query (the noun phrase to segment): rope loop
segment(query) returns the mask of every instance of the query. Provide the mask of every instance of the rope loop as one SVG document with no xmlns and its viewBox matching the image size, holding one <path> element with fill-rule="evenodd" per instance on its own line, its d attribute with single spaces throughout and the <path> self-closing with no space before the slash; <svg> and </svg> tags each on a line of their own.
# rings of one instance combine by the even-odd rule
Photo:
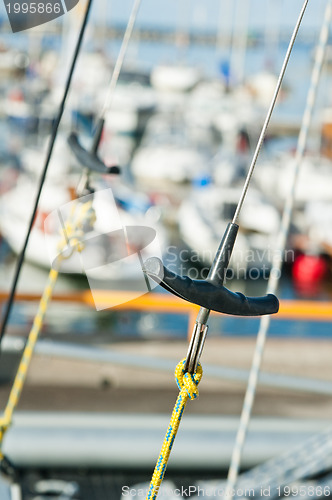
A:
<svg viewBox="0 0 332 500">
<path fill-rule="evenodd" d="M 197 398 L 199 394 L 198 385 L 200 382 L 203 374 L 203 370 L 201 365 L 199 362 L 196 372 L 193 374 L 184 371 L 184 367 L 187 359 L 183 359 L 177 364 L 175 371 L 175 379 L 178 387 L 180 391 L 185 390 L 189 398 L 192 400 Z"/>
<path fill-rule="evenodd" d="M 174 407 L 168 428 L 164 440 L 154 471 L 146 498 L 146 500 L 156 500 L 159 490 L 165 474 L 170 455 L 174 442 L 188 399 L 192 400 L 198 398 L 198 385 L 202 377 L 203 373 L 202 367 L 199 363 L 195 374 L 190 374 L 184 370 L 186 359 L 182 359 L 177 365 L 175 371 L 175 379 L 180 391 Z"/>
</svg>

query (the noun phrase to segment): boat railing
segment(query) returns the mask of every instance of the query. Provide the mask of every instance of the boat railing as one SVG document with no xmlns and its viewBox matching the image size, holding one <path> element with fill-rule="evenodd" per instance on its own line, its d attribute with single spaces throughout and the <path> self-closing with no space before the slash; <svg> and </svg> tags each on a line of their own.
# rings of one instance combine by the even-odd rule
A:
<svg viewBox="0 0 332 500">
<path fill-rule="evenodd" d="M 187 315 L 189 328 L 188 335 L 191 336 L 191 327 L 198 311 L 199 307 L 183 300 L 172 295 L 160 293 L 150 293 L 137 297 L 137 293 L 131 291 L 115 290 L 94 290 L 94 296 L 89 290 L 55 293 L 51 299 L 56 303 L 66 303 L 82 305 L 94 309 L 95 305 L 94 299 L 97 300 L 99 305 L 103 304 L 106 306 L 115 302 L 119 305 L 114 306 L 114 311 L 136 311 L 144 313 L 169 314 L 178 314 Z M 285 299 L 280 301 L 280 311 L 272 320 L 282 320 L 332 322 L 332 301 L 298 300 L 287 300 Z M 16 295 L 16 302 L 36 302 L 40 300 L 40 294 L 36 293 L 23 292 Z M 0 312 L 3 305 L 8 298 L 8 293 L 5 291 L 0 291 Z M 220 313 L 213 313 L 216 317 Z"/>
<path fill-rule="evenodd" d="M 152 358 L 142 354 L 133 356 L 129 354 L 101 348 L 97 346 L 72 344 L 61 341 L 54 342 L 45 338 L 39 341 L 36 347 L 36 353 L 45 355 L 107 363 L 115 365 L 130 365 L 138 368 L 147 367 L 153 370 L 170 372 L 174 367 L 174 360 L 162 358 Z M 98 305 L 103 301 L 107 304 L 117 301 L 118 305 L 114 307 L 114 311 L 133 311 L 152 314 L 175 314 L 188 315 L 188 337 L 191 333 L 191 326 L 197 313 L 198 307 L 175 296 L 156 292 L 137 297 L 136 293 L 131 291 L 121 291 L 99 290 L 98 295 Z M 332 322 L 332 302 L 328 301 L 324 302 L 305 300 L 280 300 L 280 312 L 274 317 L 273 321 L 279 320 L 326 322 Z M 263 386 L 327 395 L 332 395 L 332 383 L 328 380 L 310 379 L 306 377 L 294 376 L 262 372 L 260 378 L 260 382 Z M 93 310 L 95 306 L 94 299 L 90 290 L 55 293 L 52 299 L 54 303 L 74 305 L 88 307 Z M 204 372 L 215 379 L 230 380 L 242 383 L 247 380 L 249 372 L 246 370 L 216 365 L 204 364 Z M 18 303 L 32 303 L 41 299 L 39 293 L 17 293 L 16 299 Z M 0 309 L 8 297 L 8 293 L 0 290 Z M 16 351 L 21 351 L 25 343 L 18 345 Z M 12 346 L 12 342 L 8 342 L 8 347 Z M 13 341 L 17 342 L 18 338 L 14 337 Z M 119 297 L 122 301 L 119 305 Z M 96 300 L 96 289 L 94 295 Z M 213 313 L 216 317 L 218 313 Z M 11 335 L 7 341 L 11 340 Z"/>
</svg>

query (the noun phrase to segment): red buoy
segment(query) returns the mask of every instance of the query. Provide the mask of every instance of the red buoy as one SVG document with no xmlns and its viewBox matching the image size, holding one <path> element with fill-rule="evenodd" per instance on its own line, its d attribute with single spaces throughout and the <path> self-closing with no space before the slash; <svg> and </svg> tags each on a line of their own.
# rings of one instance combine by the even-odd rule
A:
<svg viewBox="0 0 332 500">
<path fill-rule="evenodd" d="M 319 291 L 321 282 L 327 274 L 328 268 L 326 261 L 322 256 L 316 255 L 301 255 L 295 260 L 292 272 L 292 274 L 296 291 L 303 295 L 309 296 L 316 295 Z"/>
</svg>

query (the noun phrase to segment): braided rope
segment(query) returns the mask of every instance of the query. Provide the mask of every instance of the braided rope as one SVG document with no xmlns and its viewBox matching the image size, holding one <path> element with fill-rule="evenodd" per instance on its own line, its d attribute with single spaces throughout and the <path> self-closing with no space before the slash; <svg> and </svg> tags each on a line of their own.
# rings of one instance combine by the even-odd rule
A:
<svg viewBox="0 0 332 500">
<path fill-rule="evenodd" d="M 44 317 L 58 277 L 59 271 L 53 268 L 50 271 L 47 282 L 40 301 L 37 313 L 34 319 L 28 338 L 13 384 L 3 416 L 0 420 L 0 444 L 2 444 L 2 440 L 5 432 L 11 423 L 14 410 L 18 403 L 24 385 L 34 349 L 42 327 Z M 0 457 L 2 460 L 3 456 L 0 451 Z"/>
<path fill-rule="evenodd" d="M 96 219 L 95 212 L 93 208 L 93 200 L 91 199 L 78 206 L 77 203 L 73 204 L 69 219 L 63 225 L 61 233 L 61 239 L 58 245 L 58 249 L 63 259 L 68 259 L 74 251 L 82 252 L 84 249 L 84 244 L 82 241 L 86 228 L 85 227 L 87 223 L 91 229 Z M 61 220 L 60 213 L 59 215 Z"/>
<path fill-rule="evenodd" d="M 203 374 L 202 366 L 199 363 L 196 373 L 190 374 L 183 370 L 187 359 L 182 359 L 176 367 L 175 372 L 175 379 L 180 392 L 176 401 L 165 437 L 151 481 L 146 500 L 155 500 L 157 496 L 166 471 L 166 469 L 172 448 L 188 399 L 194 400 L 199 396 L 198 387 Z"/>
<path fill-rule="evenodd" d="M 14 410 L 17 406 L 24 386 L 34 350 L 36 344 L 42 327 L 44 318 L 56 284 L 59 273 L 59 269 L 62 261 L 71 256 L 74 250 L 82 251 L 84 247 L 82 243 L 78 238 L 83 236 L 84 232 L 83 229 L 86 222 L 92 224 L 95 218 L 95 215 L 92 206 L 92 199 L 81 205 L 74 204 L 70 216 L 63 229 L 63 239 L 59 248 L 60 253 L 49 273 L 46 285 L 39 303 L 38 309 L 33 322 L 12 387 L 9 396 L 3 415 L 0 419 L 0 459 L 4 459 L 1 449 L 3 438 L 6 431 L 11 424 Z M 71 252 L 67 255 L 64 251 L 66 246 L 70 247 Z"/>
</svg>

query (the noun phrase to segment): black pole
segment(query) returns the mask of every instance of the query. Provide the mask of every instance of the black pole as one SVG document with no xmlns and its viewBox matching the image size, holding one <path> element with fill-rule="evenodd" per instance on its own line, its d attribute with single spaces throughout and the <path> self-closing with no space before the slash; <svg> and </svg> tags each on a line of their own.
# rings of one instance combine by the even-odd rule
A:
<svg viewBox="0 0 332 500">
<path fill-rule="evenodd" d="M 59 108 L 57 117 L 54 124 L 48 148 L 46 159 L 41 177 L 33 211 L 23 247 L 18 259 L 15 273 L 1 328 L 0 335 L 0 346 L 4 336 L 14 301 L 18 282 L 24 261 L 25 255 L 33 225 L 36 215 L 41 194 L 44 185 L 56 138 L 65 107 L 72 80 L 73 75 L 81 48 L 88 20 L 89 14 L 91 8 L 92 0 L 88 0 L 86 10 L 80 30 L 69 73 L 67 79 L 62 100 Z"/>
</svg>

